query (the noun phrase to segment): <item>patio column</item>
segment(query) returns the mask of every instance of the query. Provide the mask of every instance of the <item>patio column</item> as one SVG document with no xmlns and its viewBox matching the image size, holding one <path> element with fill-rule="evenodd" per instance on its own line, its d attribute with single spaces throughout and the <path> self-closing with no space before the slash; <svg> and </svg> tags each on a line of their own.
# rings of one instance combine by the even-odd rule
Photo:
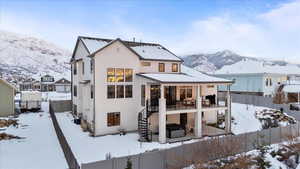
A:
<svg viewBox="0 0 300 169">
<path fill-rule="evenodd" d="M 164 85 L 161 85 L 160 89 L 161 95 L 160 93 L 159 106 L 159 142 L 162 143 L 166 143 L 166 99 L 164 97 Z"/>
<path fill-rule="evenodd" d="M 199 84 L 197 87 L 197 96 L 196 94 L 197 98 L 197 103 L 196 101 L 197 108 L 197 112 L 195 114 L 195 136 L 199 138 L 202 137 L 202 104 L 201 91 L 201 87 Z"/>
<path fill-rule="evenodd" d="M 231 100 L 230 89 L 230 85 L 227 85 L 227 95 L 226 93 L 227 97 L 227 108 L 225 112 L 225 131 L 227 134 L 231 133 Z"/>
</svg>

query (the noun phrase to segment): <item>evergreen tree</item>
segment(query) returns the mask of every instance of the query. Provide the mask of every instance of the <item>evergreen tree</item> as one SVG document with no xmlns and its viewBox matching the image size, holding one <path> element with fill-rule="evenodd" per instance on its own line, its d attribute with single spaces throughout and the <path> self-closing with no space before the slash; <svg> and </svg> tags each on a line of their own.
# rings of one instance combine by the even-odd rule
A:
<svg viewBox="0 0 300 169">
<path fill-rule="evenodd" d="M 126 168 L 124 169 L 132 169 L 132 163 L 130 158 L 128 156 L 127 161 Z"/>
</svg>

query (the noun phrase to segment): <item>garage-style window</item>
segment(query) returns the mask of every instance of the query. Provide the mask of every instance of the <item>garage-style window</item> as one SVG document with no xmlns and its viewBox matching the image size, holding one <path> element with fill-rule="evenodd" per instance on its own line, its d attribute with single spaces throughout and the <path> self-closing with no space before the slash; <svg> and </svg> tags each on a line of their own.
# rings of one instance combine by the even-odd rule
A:
<svg viewBox="0 0 300 169">
<path fill-rule="evenodd" d="M 142 64 L 141 62 L 142 66 L 147 67 L 151 66 L 151 62 L 142 62 Z"/>
<path fill-rule="evenodd" d="M 131 69 L 125 69 L 125 82 L 132 82 L 133 78 L 133 70 Z"/>
<path fill-rule="evenodd" d="M 176 63 L 172 63 L 172 72 L 178 72 L 178 64 Z"/>
<path fill-rule="evenodd" d="M 115 98 L 115 85 L 108 85 L 107 88 L 107 98 Z"/>
<path fill-rule="evenodd" d="M 124 69 L 122 68 L 117 68 L 116 71 L 116 82 L 124 82 Z"/>
<path fill-rule="evenodd" d="M 113 68 L 108 68 L 107 71 L 107 82 L 115 82 L 115 69 Z"/>
<path fill-rule="evenodd" d="M 119 126 L 120 124 L 120 112 L 109 112 L 111 113 L 107 113 L 107 126 Z"/>
<path fill-rule="evenodd" d="M 132 85 L 126 85 L 125 88 L 125 98 L 132 98 Z"/>
<path fill-rule="evenodd" d="M 165 72 L 165 64 L 163 63 L 159 63 L 159 72 Z"/>
</svg>

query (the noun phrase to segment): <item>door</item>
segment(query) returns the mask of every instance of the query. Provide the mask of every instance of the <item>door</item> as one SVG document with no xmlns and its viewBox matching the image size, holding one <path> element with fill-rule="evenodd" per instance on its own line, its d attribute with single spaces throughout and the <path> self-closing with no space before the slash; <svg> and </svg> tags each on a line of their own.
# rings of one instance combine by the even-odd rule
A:
<svg viewBox="0 0 300 169">
<path fill-rule="evenodd" d="M 165 86 L 165 91 L 166 105 L 176 105 L 176 86 L 167 86 L 166 88 Z"/>
<path fill-rule="evenodd" d="M 150 95 L 150 105 L 153 106 L 158 106 L 159 102 L 160 94 L 160 86 L 158 85 L 151 85 L 150 88 L 151 86 Z"/>
</svg>

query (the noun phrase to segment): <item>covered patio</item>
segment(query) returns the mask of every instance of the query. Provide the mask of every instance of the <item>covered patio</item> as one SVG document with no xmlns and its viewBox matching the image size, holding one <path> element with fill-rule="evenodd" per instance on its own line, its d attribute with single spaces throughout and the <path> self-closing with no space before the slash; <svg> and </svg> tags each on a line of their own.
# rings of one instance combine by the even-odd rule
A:
<svg viewBox="0 0 300 169">
<path fill-rule="evenodd" d="M 203 78 L 195 77 L 184 74 L 156 74 L 149 73 L 145 74 L 139 74 L 137 75 L 152 81 L 146 83 L 144 86 L 146 107 L 148 115 L 151 119 L 151 115 L 156 116 L 156 120 L 150 120 L 150 125 L 154 126 L 156 121 L 158 128 L 157 132 L 152 133 L 158 133 L 158 141 L 161 143 L 165 143 L 174 140 L 192 138 L 200 138 L 204 136 L 217 135 L 228 133 L 230 133 L 230 89 L 231 81 L 208 76 L 204 74 Z M 225 118 L 225 131 L 206 125 L 207 122 L 216 121 L 217 117 L 216 113 L 220 110 L 225 110 L 226 113 Z M 218 91 L 217 93 L 218 85 L 227 85 L 228 91 L 225 99 L 227 104 L 219 104 Z M 168 137 L 170 132 L 170 123 L 169 117 L 172 115 L 178 115 L 179 117 L 176 122 L 173 123 L 174 133 L 174 137 Z M 193 118 L 188 121 L 187 114 L 192 114 Z M 186 134 L 181 134 L 183 129 Z M 191 120 L 193 124 L 191 128 Z M 153 136 L 154 141 L 156 136 Z"/>
</svg>

